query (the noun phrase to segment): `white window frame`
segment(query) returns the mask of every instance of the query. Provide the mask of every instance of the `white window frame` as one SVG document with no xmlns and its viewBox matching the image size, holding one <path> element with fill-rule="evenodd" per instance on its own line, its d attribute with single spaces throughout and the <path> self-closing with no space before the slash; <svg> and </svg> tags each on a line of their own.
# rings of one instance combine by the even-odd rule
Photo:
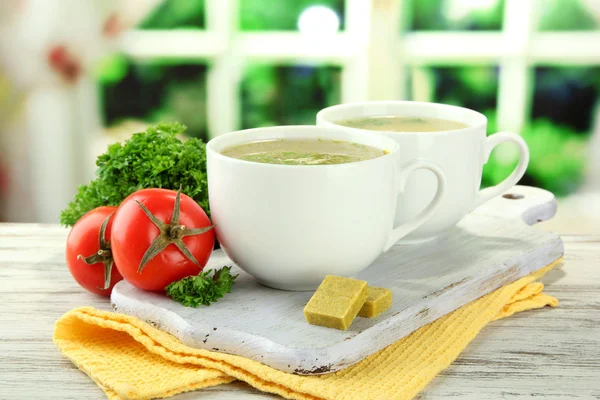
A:
<svg viewBox="0 0 600 400">
<path fill-rule="evenodd" d="M 408 91 L 406 85 L 408 71 L 418 72 L 419 68 L 430 66 L 500 65 L 499 88 L 497 96 L 498 125 L 501 130 L 520 131 L 527 118 L 532 95 L 531 80 L 534 66 L 600 65 L 600 31 L 564 32 L 537 32 L 537 17 L 544 0 L 505 0 L 503 31 L 496 32 L 422 32 L 403 29 L 408 15 L 407 0 L 345 0 L 346 29 L 327 40 L 312 41 L 298 32 L 243 32 L 239 30 L 238 0 L 206 0 L 207 29 L 202 31 L 173 31 L 134 30 L 125 35 L 122 42 L 122 50 L 132 58 L 142 60 L 179 57 L 203 59 L 210 65 L 207 80 L 208 130 L 211 137 L 240 128 L 240 98 L 238 90 L 244 63 L 248 61 L 259 61 L 282 65 L 309 63 L 340 66 L 342 70 L 341 88 L 342 102 L 396 99 L 406 99 Z"/>
</svg>

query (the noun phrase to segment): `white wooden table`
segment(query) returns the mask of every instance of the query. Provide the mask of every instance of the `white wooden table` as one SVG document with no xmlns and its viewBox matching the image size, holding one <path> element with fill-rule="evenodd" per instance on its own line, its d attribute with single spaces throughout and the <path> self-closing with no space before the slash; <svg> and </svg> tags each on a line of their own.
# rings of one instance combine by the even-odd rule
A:
<svg viewBox="0 0 600 400">
<path fill-rule="evenodd" d="M 560 299 L 559 308 L 527 312 L 489 324 L 451 367 L 441 373 L 420 395 L 421 399 L 465 398 L 470 399 L 520 399 L 534 397 L 557 399 L 565 398 L 600 399 L 600 234 L 573 235 L 563 235 L 565 246 L 565 261 L 562 268 L 551 271 L 543 280 L 547 285 L 546 292 Z M 61 356 L 51 340 L 54 322 L 68 310 L 85 305 L 110 310 L 109 300 L 85 292 L 71 278 L 64 262 L 65 229 L 48 225 L 0 224 L 0 399 L 105 399 L 104 395 L 89 378 Z M 276 396 L 265 395 L 242 383 L 235 383 L 173 397 L 179 400 L 202 399 L 243 399 L 276 398 Z"/>
</svg>

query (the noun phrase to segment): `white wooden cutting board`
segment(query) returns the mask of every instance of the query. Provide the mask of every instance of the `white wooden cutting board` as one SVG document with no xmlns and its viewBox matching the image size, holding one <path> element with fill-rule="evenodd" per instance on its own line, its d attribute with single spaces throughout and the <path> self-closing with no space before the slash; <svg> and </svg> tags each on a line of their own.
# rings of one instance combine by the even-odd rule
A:
<svg viewBox="0 0 600 400">
<path fill-rule="evenodd" d="M 529 225 L 549 219 L 555 214 L 556 204 L 553 194 L 537 188 L 517 186 L 506 195 L 492 200 L 474 211 L 443 237 L 420 245 L 396 245 L 356 277 L 374 286 L 388 287 L 393 293 L 393 306 L 375 319 L 357 318 L 347 332 L 310 325 L 304 319 L 303 308 L 313 293 L 281 291 L 261 286 L 249 275 L 234 267 L 239 276 L 232 292 L 208 307 L 187 308 L 160 294 L 141 291 L 123 281 L 115 286 L 111 299 L 115 310 L 138 317 L 170 333 L 189 346 L 244 356 L 281 370 L 298 374 L 318 374 L 340 370 L 382 349 L 428 323 L 483 295 L 549 264 L 563 256 L 563 243 L 557 235 L 535 229 Z M 216 251 L 206 268 L 216 268 L 233 263 L 220 251 Z"/>
</svg>

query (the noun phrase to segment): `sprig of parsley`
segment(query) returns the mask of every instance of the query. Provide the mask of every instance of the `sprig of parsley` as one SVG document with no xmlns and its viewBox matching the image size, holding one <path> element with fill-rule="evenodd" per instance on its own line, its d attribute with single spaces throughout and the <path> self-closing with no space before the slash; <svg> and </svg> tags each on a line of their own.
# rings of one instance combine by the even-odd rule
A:
<svg viewBox="0 0 600 400">
<path fill-rule="evenodd" d="M 201 305 L 209 306 L 211 302 L 217 301 L 217 299 L 222 298 L 226 293 L 230 293 L 233 285 L 238 275 L 231 275 L 231 267 L 225 267 L 215 270 L 212 278 L 208 277 L 212 270 L 201 272 L 199 275 L 187 277 L 168 285 L 165 289 L 168 296 L 187 307 L 197 307 Z"/>
<path fill-rule="evenodd" d="M 110 145 L 107 152 L 99 156 L 96 162 L 98 167 L 96 173 L 97 177 L 88 184 L 79 186 L 77 194 L 60 216 L 61 223 L 66 226 L 71 226 L 87 212 L 97 207 L 109 205 L 118 206 L 129 194 L 144 188 L 162 188 L 176 190 L 181 188 L 182 192 L 191 197 L 208 213 L 208 197 L 205 144 L 200 139 L 190 138 L 183 142 L 176 137 L 185 131 L 186 127 L 178 123 L 172 124 L 159 124 L 148 128 L 146 132 L 138 133 L 122 144 L 118 143 Z"/>
</svg>

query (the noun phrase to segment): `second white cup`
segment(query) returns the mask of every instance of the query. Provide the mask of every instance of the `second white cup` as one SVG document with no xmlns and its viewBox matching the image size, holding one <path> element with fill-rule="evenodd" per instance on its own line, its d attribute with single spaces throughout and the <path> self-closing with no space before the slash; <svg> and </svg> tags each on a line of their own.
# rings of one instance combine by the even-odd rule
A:
<svg viewBox="0 0 600 400">
<path fill-rule="evenodd" d="M 487 120 L 484 115 L 470 109 L 444 104 L 404 101 L 378 101 L 372 102 L 342 104 L 323 109 L 317 115 L 317 126 L 334 127 L 349 132 L 383 134 L 392 139 L 399 145 L 398 159 L 403 163 L 415 157 L 429 160 L 440 166 L 447 179 L 448 187 L 440 207 L 432 218 L 406 237 L 402 242 L 411 243 L 427 241 L 445 233 L 479 205 L 505 192 L 515 185 L 525 173 L 529 160 L 529 150 L 524 140 L 518 135 L 508 132 L 500 132 L 486 137 Z M 342 126 L 336 123 L 344 120 L 379 116 L 389 116 L 431 118 L 460 122 L 467 126 L 463 129 L 429 132 L 386 132 Z M 396 224 L 401 224 L 413 219 L 423 211 L 436 194 L 437 187 L 436 178 L 426 171 L 417 171 L 409 180 L 406 191 L 399 196 L 396 217 Z M 518 163 L 514 170 L 506 179 L 496 186 L 480 190 L 483 166 L 496 146 L 505 141 L 515 144 L 520 154 Z"/>
</svg>

